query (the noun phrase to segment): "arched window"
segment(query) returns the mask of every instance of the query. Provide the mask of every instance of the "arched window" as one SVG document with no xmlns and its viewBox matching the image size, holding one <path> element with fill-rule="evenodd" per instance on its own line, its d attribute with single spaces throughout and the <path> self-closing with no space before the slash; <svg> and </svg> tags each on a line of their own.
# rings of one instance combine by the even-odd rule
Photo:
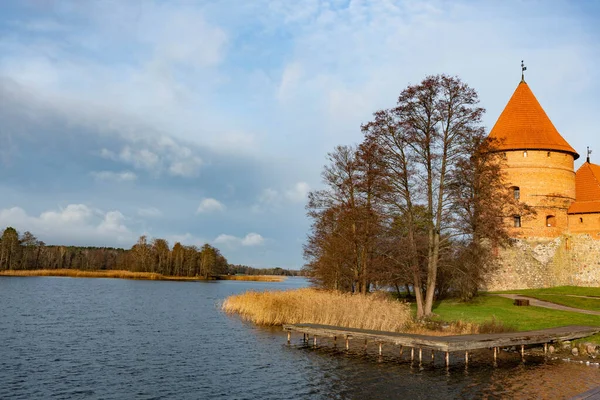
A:
<svg viewBox="0 0 600 400">
<path fill-rule="evenodd" d="M 583 219 L 581 216 L 579 219 L 580 224 L 581 223 L 583 223 Z"/>
<path fill-rule="evenodd" d="M 547 215 L 549 216 L 546 216 L 546 226 L 549 227 L 555 227 L 556 225 L 556 220 L 555 216 L 551 215 Z"/>
<path fill-rule="evenodd" d="M 513 216 L 514 227 L 521 227 L 521 217 L 518 215 L 514 215 L 516 216 Z"/>
<path fill-rule="evenodd" d="M 514 186 L 510 188 L 513 193 L 514 199 L 519 200 L 520 198 L 520 188 L 516 186 Z"/>
</svg>

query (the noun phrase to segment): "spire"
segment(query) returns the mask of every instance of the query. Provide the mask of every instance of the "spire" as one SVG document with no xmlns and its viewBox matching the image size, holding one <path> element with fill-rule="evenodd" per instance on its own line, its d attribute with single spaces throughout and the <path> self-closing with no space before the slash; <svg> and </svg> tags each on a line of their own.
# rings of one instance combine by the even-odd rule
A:
<svg viewBox="0 0 600 400">
<path fill-rule="evenodd" d="M 521 81 L 491 131 L 489 137 L 498 140 L 497 150 L 550 150 L 563 152 L 573 155 L 574 159 L 580 158 L 578 154 L 560 134 L 552 123 L 526 82 Z"/>
<path fill-rule="evenodd" d="M 587 160 L 586 158 L 587 163 L 590 163 L 590 156 L 592 153 L 592 149 L 591 151 L 588 145 L 587 150 Z"/>
<path fill-rule="evenodd" d="M 521 83 L 525 83 L 524 76 L 524 71 L 528 70 L 526 69 L 528 68 L 524 65 L 524 61 L 522 59 L 521 63 L 521 67 L 522 73 Z"/>
</svg>

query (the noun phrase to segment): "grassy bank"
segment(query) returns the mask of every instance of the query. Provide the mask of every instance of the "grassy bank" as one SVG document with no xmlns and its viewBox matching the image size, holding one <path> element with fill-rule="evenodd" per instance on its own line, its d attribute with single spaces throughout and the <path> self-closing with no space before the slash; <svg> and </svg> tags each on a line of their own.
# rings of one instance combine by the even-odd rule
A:
<svg viewBox="0 0 600 400">
<path fill-rule="evenodd" d="M 524 294 L 567 295 L 587 296 L 600 298 L 600 287 L 589 287 L 567 286 L 561 286 L 559 287 L 546 288 L 534 289 L 525 289 L 502 291 L 495 291 L 489 293 L 503 293 Z"/>
<path fill-rule="evenodd" d="M 452 300 L 437 302 L 434 307 L 433 325 L 414 322 L 415 306 L 400 302 L 383 295 L 360 296 L 312 289 L 299 289 L 297 290 L 270 292 L 248 292 L 227 298 L 223 305 L 223 311 L 238 314 L 245 319 L 261 325 L 278 325 L 290 323 L 314 323 L 377 330 L 442 335 L 535 330 L 570 325 L 583 325 L 600 326 L 600 316 L 589 315 L 537 307 L 515 307 L 511 299 L 483 295 L 468 303 Z M 580 290 L 580 292 L 593 293 L 595 289 L 590 291 Z"/>
<path fill-rule="evenodd" d="M 183 281 L 191 281 L 206 280 L 202 277 L 193 277 L 169 276 L 156 273 L 144 272 L 133 272 L 125 270 L 94 270 L 94 271 L 70 269 L 42 269 L 40 270 L 8 270 L 0 271 L 0 276 L 15 276 L 19 277 L 48 276 L 68 277 L 79 278 L 114 278 L 123 279 L 146 280 Z M 224 275 L 208 279 L 229 280 L 242 280 L 253 281 L 276 282 L 285 279 L 279 276 L 264 276 L 260 275 L 244 276 L 230 276 Z"/>
<path fill-rule="evenodd" d="M 480 296 L 470 303 L 448 300 L 437 303 L 433 310 L 436 315 L 435 320 L 454 321 L 458 320 L 480 324 L 488 321 L 492 317 L 507 326 L 513 327 L 515 330 L 522 331 L 549 328 L 568 325 L 581 325 L 600 326 L 600 316 L 597 316 L 537 307 L 515 307 L 511 299 L 492 296 Z"/>
<path fill-rule="evenodd" d="M 504 293 L 517 294 L 571 307 L 596 311 L 600 311 L 600 288 L 592 287 L 577 287 L 566 286 L 562 287 L 537 289 L 529 289 L 495 292 L 491 293 Z"/>
<path fill-rule="evenodd" d="M 43 269 L 41 270 L 10 270 L 0 271 L 0 276 L 17 276 L 21 277 L 34 276 L 54 276 L 63 277 L 86 278 L 114 278 L 123 279 L 146 280 L 198 280 L 198 278 L 192 277 L 186 277 L 166 276 L 161 274 L 145 272 L 133 272 L 125 270 L 100 270 L 94 271 L 67 269 Z"/>
<path fill-rule="evenodd" d="M 266 291 L 262 292 L 252 291 L 228 297 L 223 304 L 222 309 L 229 314 L 238 314 L 244 319 L 262 325 L 269 326 L 300 323 L 310 323 L 395 332 L 406 332 L 433 335 L 447 335 L 504 331 L 508 329 L 492 318 L 480 323 L 475 323 L 468 321 L 455 321 L 445 324 L 417 323 L 414 319 L 410 304 L 393 299 L 389 294 L 379 293 L 366 296 L 305 288 L 285 291 Z"/>
</svg>

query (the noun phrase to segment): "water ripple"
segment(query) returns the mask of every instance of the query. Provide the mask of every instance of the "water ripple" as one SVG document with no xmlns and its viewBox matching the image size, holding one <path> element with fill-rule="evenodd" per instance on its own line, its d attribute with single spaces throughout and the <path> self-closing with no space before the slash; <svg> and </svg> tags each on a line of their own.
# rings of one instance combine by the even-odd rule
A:
<svg viewBox="0 0 600 400">
<path fill-rule="evenodd" d="M 450 371 L 442 367 L 440 357 L 435 367 L 425 363 L 421 369 L 398 355 L 393 347 L 387 347 L 382 358 L 372 349 L 366 354 L 358 344 L 348 352 L 324 340 L 316 350 L 293 337 L 293 346 L 287 346 L 285 334 L 278 328 L 260 328 L 221 313 L 219 305 L 227 295 L 253 289 L 293 287 L 305 282 L 292 280 L 281 283 L 242 282 L 194 283 L 135 281 L 108 279 L 32 278 L 0 278 L 0 398 L 21 399 L 297 399 L 344 399 L 551 398 L 566 398 L 600 385 L 599 369 L 573 364 L 535 360 L 523 365 L 517 359 L 504 361 L 499 368 L 492 368 L 485 355 L 465 370 L 459 357 L 453 357 Z"/>
</svg>

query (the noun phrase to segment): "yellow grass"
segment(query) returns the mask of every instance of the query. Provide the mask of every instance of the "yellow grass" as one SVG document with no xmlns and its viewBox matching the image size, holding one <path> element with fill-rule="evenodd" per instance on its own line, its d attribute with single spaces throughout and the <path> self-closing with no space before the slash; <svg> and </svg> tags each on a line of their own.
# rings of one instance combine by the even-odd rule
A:
<svg viewBox="0 0 600 400">
<path fill-rule="evenodd" d="M 281 291 L 250 291 L 228 297 L 221 306 L 224 311 L 231 314 L 238 314 L 244 319 L 260 325 L 276 326 L 285 324 L 310 323 L 364 329 L 438 336 L 500 332 L 508 330 L 496 320 L 482 325 L 469 322 L 457 321 L 445 324 L 443 328 L 438 324 L 429 322 L 417 322 L 413 319 L 409 304 L 391 298 L 388 293 L 375 293 L 367 296 L 306 288 L 293 290 Z"/>
<path fill-rule="evenodd" d="M 300 323 L 313 323 L 355 328 L 398 332 L 405 331 L 412 321 L 410 308 L 408 304 L 375 296 L 361 296 L 329 291 L 324 291 L 307 288 L 287 291 L 249 291 L 242 294 L 230 296 L 224 302 L 222 308 L 228 313 L 237 313 L 243 318 L 260 325 L 276 325 Z"/>
<path fill-rule="evenodd" d="M 223 275 L 218 279 L 227 280 L 250 281 L 276 282 L 284 281 L 287 278 L 283 276 L 271 275 Z"/>
<path fill-rule="evenodd" d="M 145 272 L 134 272 L 123 270 L 104 270 L 88 271 L 72 269 L 43 269 L 39 270 L 10 270 L 0 271 L 0 276 L 59 276 L 63 277 L 100 278 L 113 278 L 128 279 L 151 280 L 197 280 L 200 278 L 192 277 L 186 277 L 166 276 L 161 274 Z"/>
</svg>

